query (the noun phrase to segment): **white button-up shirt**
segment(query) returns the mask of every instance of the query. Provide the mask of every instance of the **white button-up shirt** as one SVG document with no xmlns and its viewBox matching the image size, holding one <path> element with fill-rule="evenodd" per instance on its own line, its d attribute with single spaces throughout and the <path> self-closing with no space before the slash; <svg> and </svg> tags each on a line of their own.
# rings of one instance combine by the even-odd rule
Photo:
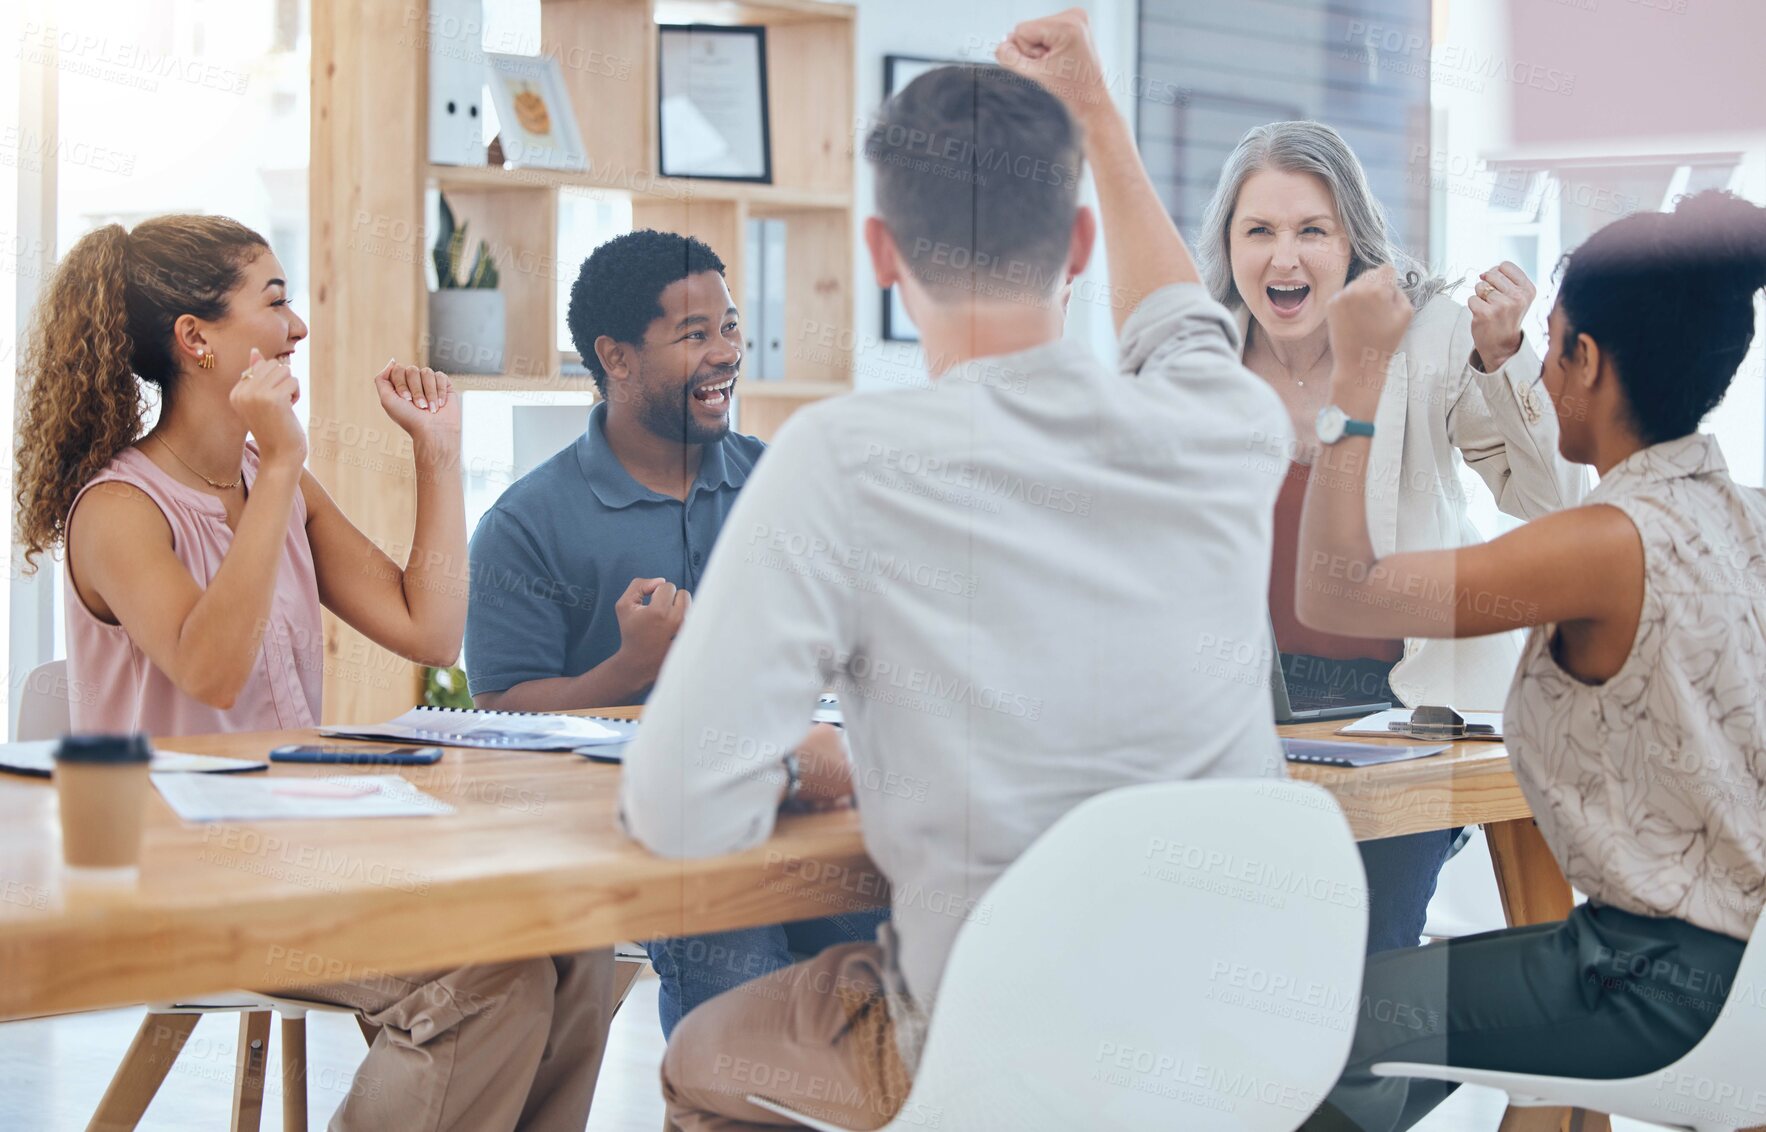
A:
<svg viewBox="0 0 1766 1132">
<path fill-rule="evenodd" d="M 1144 782 L 1282 774 L 1270 700 L 1267 601 L 1273 507 L 1292 440 L 1286 414 L 1270 387 L 1243 368 L 1234 320 L 1197 285 L 1173 285 L 1148 296 L 1128 319 L 1116 371 L 1068 340 L 958 366 L 930 388 L 850 395 L 805 407 L 785 425 L 728 518 L 685 626 L 671 649 L 624 767 L 623 812 L 629 831 L 658 854 L 699 857 L 754 847 L 770 835 L 780 794 L 780 759 L 802 739 L 819 691 L 832 687 L 842 700 L 867 851 L 892 884 L 894 966 L 916 1002 L 929 1004 L 964 920 L 987 917 L 987 889 L 1042 832 L 1083 799 L 1113 788 Z"/>
</svg>

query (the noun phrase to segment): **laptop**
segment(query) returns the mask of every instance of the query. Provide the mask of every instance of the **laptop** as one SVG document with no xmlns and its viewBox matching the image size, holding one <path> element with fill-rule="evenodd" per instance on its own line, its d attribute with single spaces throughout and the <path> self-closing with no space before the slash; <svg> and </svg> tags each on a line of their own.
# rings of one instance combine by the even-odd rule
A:
<svg viewBox="0 0 1766 1132">
<path fill-rule="evenodd" d="M 1283 667 L 1283 656 L 1276 644 L 1274 629 L 1271 622 L 1270 631 L 1271 672 L 1270 676 L 1275 722 L 1279 724 L 1308 722 L 1362 717 L 1392 708 L 1393 704 L 1384 700 L 1364 700 L 1353 694 L 1318 695 L 1290 689 Z"/>
</svg>

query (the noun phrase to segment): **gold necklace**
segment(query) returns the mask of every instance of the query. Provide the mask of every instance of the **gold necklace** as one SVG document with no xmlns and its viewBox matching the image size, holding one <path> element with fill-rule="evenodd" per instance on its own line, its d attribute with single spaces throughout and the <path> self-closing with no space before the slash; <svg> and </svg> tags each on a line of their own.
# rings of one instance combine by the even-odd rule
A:
<svg viewBox="0 0 1766 1132">
<path fill-rule="evenodd" d="M 1297 375 L 1295 371 L 1284 366 L 1285 375 L 1300 388 L 1306 388 L 1308 379 L 1322 367 L 1326 367 L 1330 359 L 1330 353 L 1328 346 L 1321 356 L 1303 371 L 1303 376 Z M 1271 350 L 1272 359 L 1275 355 Z"/>
<path fill-rule="evenodd" d="M 1284 377 L 1299 388 L 1306 388 L 1307 382 L 1304 377 L 1296 376 L 1291 368 L 1282 363 L 1275 351 L 1270 348 L 1266 339 L 1264 343 L 1264 348 L 1274 366 L 1281 369 Z M 1329 345 L 1316 361 L 1304 372 L 1309 376 L 1321 367 L 1330 357 Z"/>
<path fill-rule="evenodd" d="M 213 480 L 184 460 L 158 433 L 154 433 L 152 438 L 156 440 L 182 465 L 188 470 L 202 479 L 212 487 L 221 490 L 227 490 L 239 487 L 243 480 L 243 469 L 241 469 L 240 476 L 231 482 L 224 483 Z"/>
</svg>

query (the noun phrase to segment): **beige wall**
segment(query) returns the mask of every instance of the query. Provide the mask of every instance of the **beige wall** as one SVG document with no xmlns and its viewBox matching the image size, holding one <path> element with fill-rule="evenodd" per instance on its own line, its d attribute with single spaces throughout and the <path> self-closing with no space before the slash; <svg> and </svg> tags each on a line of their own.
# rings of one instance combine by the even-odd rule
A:
<svg viewBox="0 0 1766 1132">
<path fill-rule="evenodd" d="M 1686 133 L 1761 132 L 1766 127 L 1766 4 L 1755 0 L 1508 0 L 1510 39 L 1503 65 L 1521 69 L 1512 72 L 1514 144 L 1522 148 L 1603 139 L 1629 139 Z"/>
</svg>

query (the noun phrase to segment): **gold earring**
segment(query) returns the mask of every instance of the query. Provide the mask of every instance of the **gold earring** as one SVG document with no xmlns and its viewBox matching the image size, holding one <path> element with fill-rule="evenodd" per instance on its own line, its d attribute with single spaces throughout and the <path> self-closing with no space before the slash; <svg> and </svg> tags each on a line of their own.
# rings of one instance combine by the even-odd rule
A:
<svg viewBox="0 0 1766 1132">
<path fill-rule="evenodd" d="M 198 364 L 200 368 L 207 370 L 211 370 L 215 368 L 217 364 L 217 360 L 215 356 L 212 352 L 204 352 L 198 354 Z"/>
</svg>

